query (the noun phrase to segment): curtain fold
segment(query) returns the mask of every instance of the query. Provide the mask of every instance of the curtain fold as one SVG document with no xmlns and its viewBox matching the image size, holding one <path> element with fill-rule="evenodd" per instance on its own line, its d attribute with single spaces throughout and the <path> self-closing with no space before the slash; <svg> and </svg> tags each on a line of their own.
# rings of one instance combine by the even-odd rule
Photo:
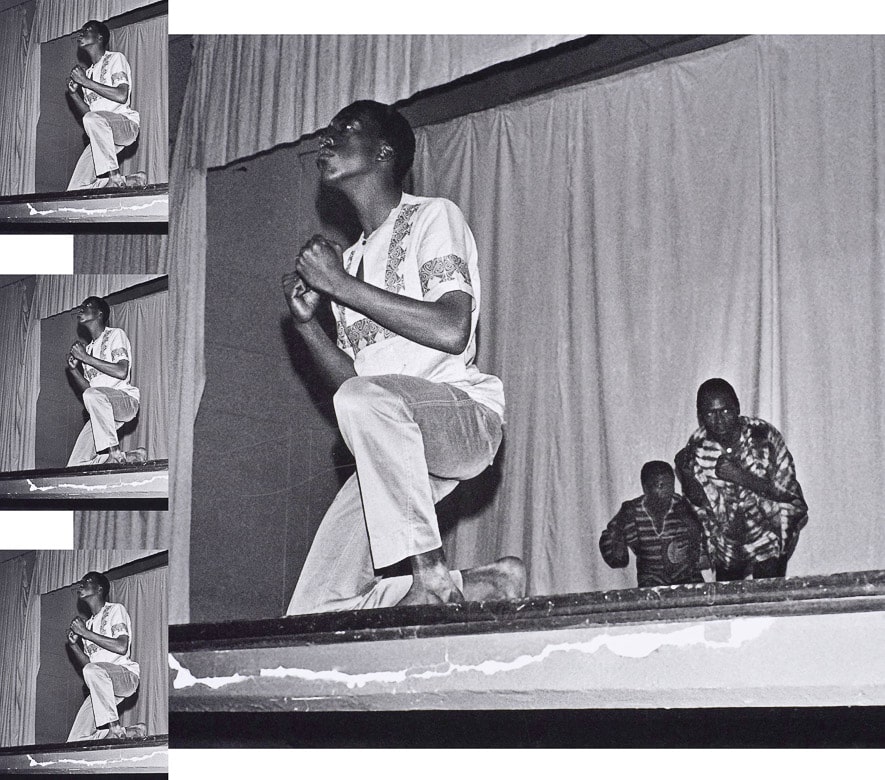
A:
<svg viewBox="0 0 885 780">
<path fill-rule="evenodd" d="M 77 31 L 89 18 L 104 21 L 110 18 L 151 4 L 154 0 L 38 0 L 38 9 L 36 17 L 37 30 L 40 43 Z"/>
<path fill-rule="evenodd" d="M 0 563 L 0 593 L 4 594 L 0 602 L 0 691 L 5 692 L 0 698 L 0 747 L 5 747 L 26 744 L 29 731 L 33 735 L 33 707 L 22 697 L 14 694 L 20 690 L 20 686 L 32 677 L 35 681 L 40 656 L 23 654 L 23 640 L 26 630 L 35 556 L 32 552 Z"/>
<path fill-rule="evenodd" d="M 36 4 L 32 1 L 0 12 L 0 73 L 5 74 L 0 84 L 0 195 L 18 193 L 20 187 L 23 167 L 22 150 L 15 141 L 19 136 L 21 102 L 23 98 L 21 85 L 25 83 L 33 20 Z"/>
<path fill-rule="evenodd" d="M 169 425 L 168 378 L 170 356 L 166 329 L 168 292 L 161 292 L 113 306 L 111 324 L 126 331 L 131 343 L 133 355 L 132 383 L 140 390 L 139 414 L 134 429 L 119 438 L 123 451 L 145 446 L 150 459 L 168 458 Z"/>
<path fill-rule="evenodd" d="M 41 594 L 71 585 L 80 579 L 84 573 L 91 570 L 103 572 L 161 551 L 159 550 L 125 550 L 121 549 L 111 550 L 37 550 L 35 573 L 35 585 L 37 593 Z"/>
<path fill-rule="evenodd" d="M 451 562 L 460 567 L 505 554 L 522 555 L 530 570 L 530 594 L 548 594 L 622 587 L 635 583 L 633 570 L 611 570 L 600 560 L 598 535 L 623 501 L 640 494 L 639 469 L 649 459 L 670 461 L 696 426 L 695 389 L 706 377 L 723 376 L 735 385 L 745 414 L 762 416 L 781 430 L 793 454 L 810 509 L 810 521 L 791 565 L 790 574 L 817 574 L 882 567 L 885 529 L 877 517 L 885 496 L 883 367 L 885 363 L 885 240 L 885 109 L 881 96 L 885 38 L 772 36 L 747 39 L 555 93 L 419 129 L 415 176 L 417 194 L 449 196 L 465 210 L 480 247 L 484 302 L 479 333 L 479 365 L 502 377 L 508 402 L 499 487 L 488 506 L 463 520 L 445 538 Z"/>
<path fill-rule="evenodd" d="M 168 734 L 168 620 L 167 593 L 168 567 L 164 566 L 112 582 L 110 600 L 121 603 L 128 609 L 133 625 L 133 635 L 131 639 L 131 656 L 140 666 L 140 676 L 137 698 L 134 706 L 125 710 L 121 716 L 121 724 L 126 726 L 141 722 L 146 724 L 148 735 Z"/>
<path fill-rule="evenodd" d="M 36 314 L 35 299 L 36 280 L 32 277 L 0 288 L 0 353 L 4 358 L 0 363 L 0 472 L 35 468 L 36 409 L 40 388 L 39 366 L 40 362 L 40 323 Z"/>
<path fill-rule="evenodd" d="M 165 236 L 134 233 L 88 233 L 75 235 L 73 241 L 73 274 L 100 274 L 112 271 L 118 274 L 131 275 L 157 275 L 162 242 Z"/>
<path fill-rule="evenodd" d="M 38 276 L 35 301 L 36 317 L 43 318 L 74 309 L 87 297 L 93 295 L 101 297 L 130 288 L 147 281 L 157 278 L 157 274 L 87 274 L 77 273 L 73 275 L 56 274 Z M 113 266 L 113 259 L 109 259 L 109 264 Z"/>
</svg>

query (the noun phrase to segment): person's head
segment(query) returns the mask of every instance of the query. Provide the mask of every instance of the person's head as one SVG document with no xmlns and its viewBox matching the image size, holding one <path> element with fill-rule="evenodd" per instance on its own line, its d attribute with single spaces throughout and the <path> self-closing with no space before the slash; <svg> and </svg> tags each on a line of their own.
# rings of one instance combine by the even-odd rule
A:
<svg viewBox="0 0 885 780">
<path fill-rule="evenodd" d="M 99 572 L 89 571 L 74 585 L 79 599 L 85 599 L 94 596 L 98 597 L 103 601 L 109 600 L 110 583 L 106 576 Z"/>
<path fill-rule="evenodd" d="M 79 324 L 87 324 L 91 322 L 96 322 L 103 327 L 108 325 L 110 314 L 110 307 L 104 299 L 96 296 L 88 296 L 80 306 L 75 309 L 75 315 Z"/>
<path fill-rule="evenodd" d="M 669 500 L 675 491 L 675 478 L 674 471 L 670 464 L 664 461 L 649 461 L 642 466 L 640 477 L 644 495 L 657 501 Z"/>
<path fill-rule="evenodd" d="M 110 33 L 109 29 L 103 22 L 96 20 L 88 20 L 76 34 L 78 46 L 83 47 L 97 44 L 101 49 L 108 50 L 110 43 Z"/>
<path fill-rule="evenodd" d="M 321 148 L 318 163 L 325 183 L 333 185 L 349 174 L 379 170 L 386 172 L 395 186 L 400 187 L 414 160 L 415 146 L 415 136 L 407 120 L 392 106 L 368 100 L 359 100 L 338 111 L 329 126 L 319 133 Z"/>
<path fill-rule="evenodd" d="M 739 428 L 740 402 L 734 389 L 726 380 L 719 378 L 712 378 L 702 383 L 698 389 L 697 396 L 697 411 L 699 424 L 704 427 L 713 438 L 718 441 L 732 437 Z"/>
</svg>

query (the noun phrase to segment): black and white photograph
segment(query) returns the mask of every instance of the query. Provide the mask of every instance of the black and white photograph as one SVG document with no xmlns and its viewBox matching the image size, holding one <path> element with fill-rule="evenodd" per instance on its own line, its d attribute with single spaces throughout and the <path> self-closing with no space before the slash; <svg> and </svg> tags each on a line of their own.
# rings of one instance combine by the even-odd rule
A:
<svg viewBox="0 0 885 780">
<path fill-rule="evenodd" d="M 168 277 L 154 274 L 0 276 L 0 326 L 7 366 L 2 387 L 4 431 L 0 462 L 0 507 L 21 509 L 141 509 L 164 510 L 168 508 L 168 352 L 167 317 Z"/>
<path fill-rule="evenodd" d="M 70 235 L 56 271 L 29 268 L 29 252 L 0 252 L 0 506 L 0 574 L 28 598 L 12 599 L 3 669 L 16 695 L 0 709 L 0 757 L 42 745 L 29 771 L 88 771 L 62 753 L 69 733 L 136 756 L 172 748 L 173 776 L 311 772 L 332 757 L 345 770 L 390 772 L 389 756 L 468 775 L 488 768 L 457 763 L 477 749 L 518 776 L 564 770 L 546 748 L 594 749 L 585 760 L 629 761 L 641 749 L 885 747 L 885 392 L 885 101 L 885 39 L 849 14 L 821 34 L 805 19 L 764 24 L 634 6 L 614 24 L 594 8 L 483 9 L 455 1 L 448 7 L 150 2 L 143 0 L 0 0 L 0 209 L 0 233 Z M 91 647 L 125 656 L 113 631 L 103 645 L 78 632 L 110 604 L 123 606 L 137 632 L 145 616 L 120 583 L 157 563 L 164 573 L 163 720 L 151 720 L 144 684 L 120 673 L 94 695 Z M 59 593 L 40 630 L 69 612 L 60 655 L 43 659 L 30 601 Z M 46 510 L 67 512 L 58 541 L 10 543 Z M 30 681 L 53 675 L 70 695 L 49 715 Z M 677 750 L 654 750 L 637 771 L 685 770 Z M 64 577 L 41 574 L 69 546 Z M 745 772 L 747 764 L 711 755 L 726 774 Z"/>
<path fill-rule="evenodd" d="M 147 550 L 0 550 L 0 579 L 4 596 L 0 609 L 4 629 L 0 643 L 0 677 L 4 694 L 0 706 L 0 773 L 27 774 L 79 774 L 132 773 L 165 776 L 168 761 L 167 634 L 167 590 L 168 552 Z"/>
<path fill-rule="evenodd" d="M 137 224 L 144 228 L 165 230 L 168 219 L 168 3 L 139 0 L 5 0 L 0 3 L 0 70 L 4 75 L 0 89 L 0 136 L 4 139 L 0 156 L 0 231 L 92 231 L 101 225 Z"/>
</svg>

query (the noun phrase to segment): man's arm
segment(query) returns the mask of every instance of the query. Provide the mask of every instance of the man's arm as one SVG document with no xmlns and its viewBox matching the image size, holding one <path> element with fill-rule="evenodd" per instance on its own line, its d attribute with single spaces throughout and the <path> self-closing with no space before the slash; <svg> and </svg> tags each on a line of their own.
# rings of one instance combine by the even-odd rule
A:
<svg viewBox="0 0 885 780">
<path fill-rule="evenodd" d="M 90 109 L 82 95 L 78 87 L 78 84 L 69 78 L 67 85 L 68 89 L 68 93 L 74 106 L 78 112 L 80 116 L 85 115 Z"/>
<path fill-rule="evenodd" d="M 674 462 L 676 467 L 676 472 L 680 482 L 684 496 L 694 505 L 703 508 L 709 505 L 704 489 L 694 476 L 691 467 L 691 458 L 688 445 L 675 456 Z"/>
<path fill-rule="evenodd" d="M 599 549 L 606 563 L 613 568 L 625 568 L 629 562 L 629 552 L 627 536 L 624 525 L 627 519 L 627 510 L 626 505 L 622 505 L 621 509 L 612 519 L 602 533 L 599 542 Z"/>
<path fill-rule="evenodd" d="M 102 648 L 117 654 L 122 655 L 127 652 L 129 644 L 129 636 L 124 634 L 116 637 L 110 637 L 96 633 L 87 628 L 85 622 L 82 617 L 76 616 L 71 624 L 71 632 L 92 642 Z"/>
<path fill-rule="evenodd" d="M 68 357 L 66 370 L 76 386 L 79 392 L 82 392 L 90 386 L 88 382 L 78 368 L 78 362 L 69 353 Z"/>
<path fill-rule="evenodd" d="M 89 89 L 97 94 L 114 102 L 124 104 L 127 100 L 129 95 L 130 85 L 124 82 L 114 86 L 107 85 L 93 80 L 88 77 L 85 70 L 82 65 L 77 65 L 72 69 L 70 77 L 72 81 L 81 86 Z"/>
<path fill-rule="evenodd" d="M 115 362 L 104 361 L 94 357 L 87 352 L 80 342 L 75 342 L 71 349 L 71 357 L 95 368 L 103 373 L 118 379 L 126 379 L 129 369 L 129 360 L 125 359 Z"/>
<path fill-rule="evenodd" d="M 333 390 L 337 390 L 343 382 L 357 375 L 351 358 L 329 339 L 315 318 L 321 297 L 314 290 L 306 290 L 298 274 L 290 273 L 283 276 L 283 289 L 296 329 L 309 350 L 311 355 L 327 382 Z"/>
<path fill-rule="evenodd" d="M 315 235 L 302 249 L 295 261 L 295 270 L 311 289 L 324 293 L 340 303 L 367 316 L 380 325 L 418 344 L 453 354 L 461 354 L 469 343 L 473 298 L 469 293 L 458 290 L 445 293 L 436 301 L 420 301 L 381 289 L 352 277 L 344 269 L 340 245 Z"/>
<path fill-rule="evenodd" d="M 71 630 L 69 630 L 67 640 L 76 661 L 81 667 L 86 665 L 90 660 L 80 645 L 78 636 Z"/>
</svg>

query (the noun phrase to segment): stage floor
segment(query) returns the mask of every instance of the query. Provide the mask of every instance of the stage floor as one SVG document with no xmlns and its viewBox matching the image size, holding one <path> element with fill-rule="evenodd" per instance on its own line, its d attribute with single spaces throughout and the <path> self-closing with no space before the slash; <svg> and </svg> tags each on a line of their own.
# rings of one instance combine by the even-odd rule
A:
<svg viewBox="0 0 885 780">
<path fill-rule="evenodd" d="M 99 465 L 0 473 L 0 508 L 35 509 L 54 509 L 61 503 L 88 510 L 97 502 L 131 503 L 134 508 L 146 508 L 146 505 L 168 504 L 168 460 L 163 459 L 121 466 Z"/>
<path fill-rule="evenodd" d="M 384 609 L 240 622 L 170 626 L 170 711 L 188 716 L 177 721 L 192 739 L 200 739 L 200 713 L 210 716 L 222 713 L 292 713 L 427 710 L 485 710 L 770 707 L 838 707 L 885 704 L 885 570 L 813 577 L 675 586 L 528 598 L 519 601 Z"/>
<path fill-rule="evenodd" d="M 161 773 L 168 773 L 168 737 L 163 735 L 131 740 L 100 740 L 87 742 L 34 745 L 10 748 L 0 748 L 0 774 L 48 774 Z"/>
<path fill-rule="evenodd" d="M 31 194 L 0 197 L 0 224 L 39 225 L 57 223 L 168 223 L 168 183 L 121 189 L 105 189 Z"/>
</svg>

